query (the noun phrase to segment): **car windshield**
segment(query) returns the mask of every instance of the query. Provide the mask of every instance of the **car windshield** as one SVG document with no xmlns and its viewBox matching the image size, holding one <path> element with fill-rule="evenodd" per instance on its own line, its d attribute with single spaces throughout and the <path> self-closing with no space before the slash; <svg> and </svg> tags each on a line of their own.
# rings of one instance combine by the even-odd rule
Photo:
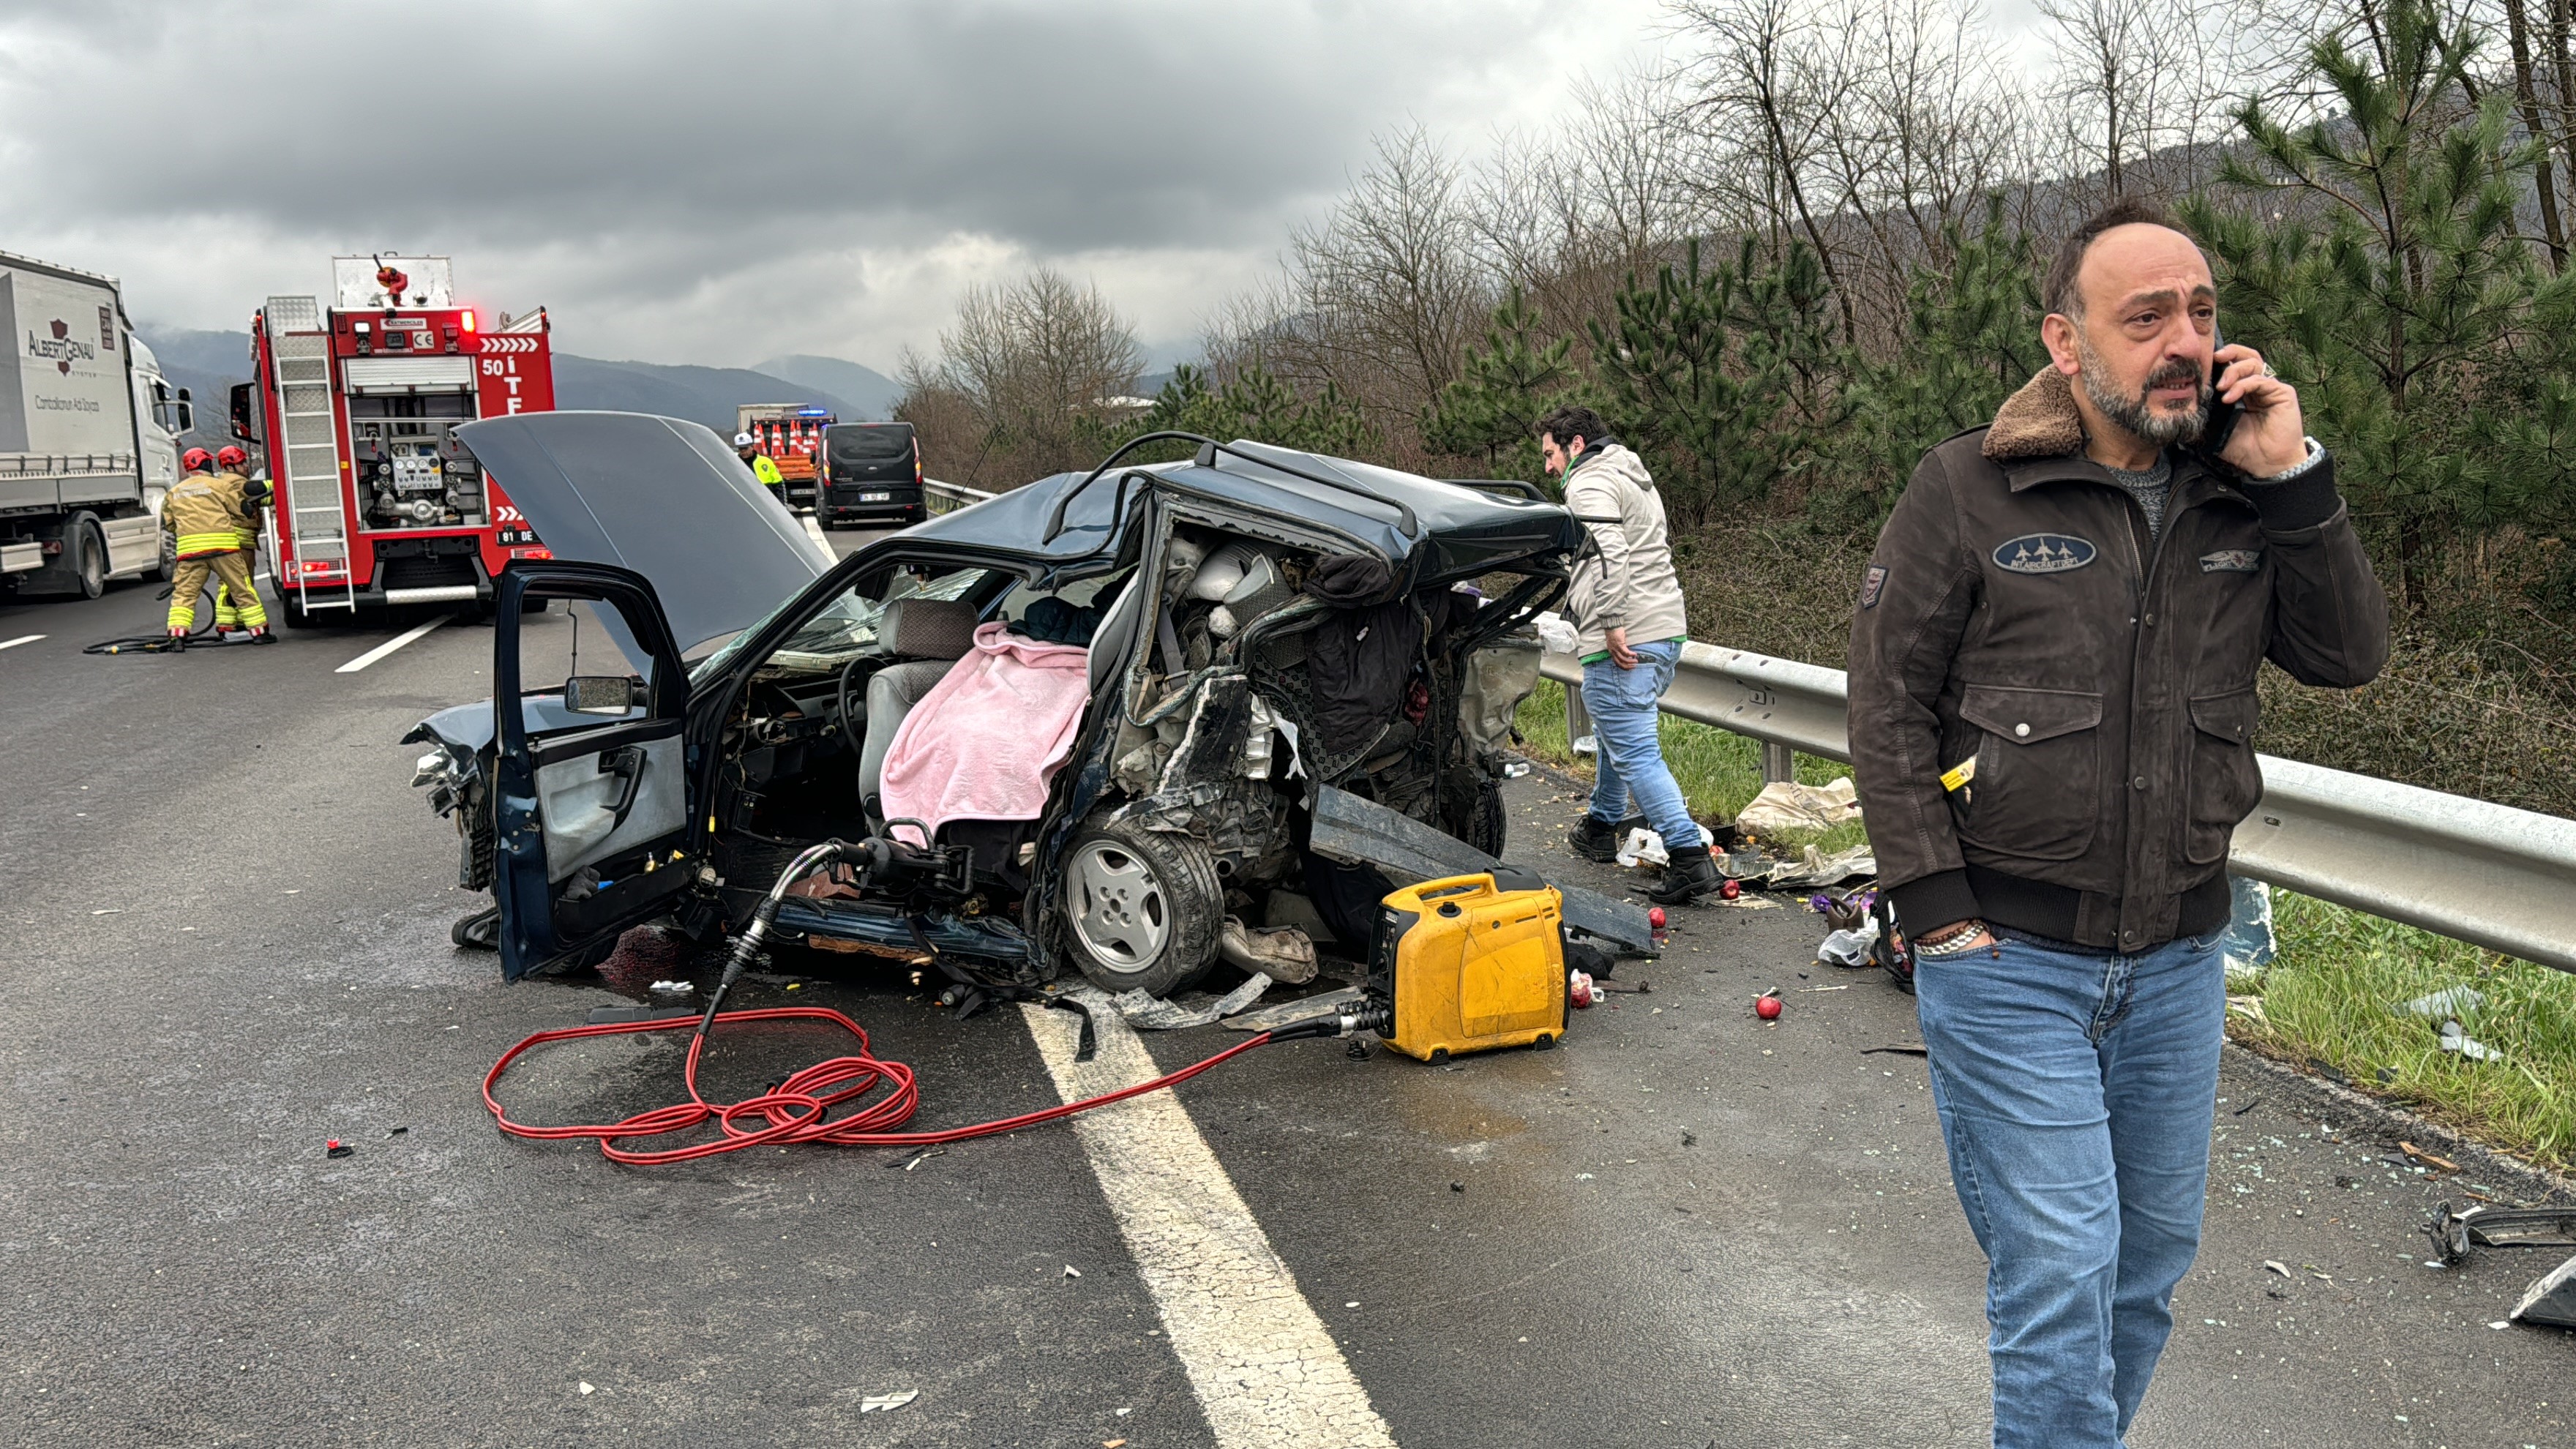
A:
<svg viewBox="0 0 2576 1449">
<path fill-rule="evenodd" d="M 837 427 L 826 431 L 826 439 L 830 461 L 846 465 L 863 465 L 910 457 L 913 440 L 911 427 Z"/>
<path fill-rule="evenodd" d="M 987 569 L 967 568 L 925 579 L 909 569 L 897 569 L 884 600 L 870 599 L 847 589 L 789 635 L 766 659 L 766 666 L 805 672 L 827 672 L 875 645 L 877 624 L 888 601 L 914 596 L 952 601 L 967 596 L 987 575 Z M 745 641 L 761 633 L 778 611 L 774 611 L 689 670 L 693 686 L 723 669 Z"/>
</svg>

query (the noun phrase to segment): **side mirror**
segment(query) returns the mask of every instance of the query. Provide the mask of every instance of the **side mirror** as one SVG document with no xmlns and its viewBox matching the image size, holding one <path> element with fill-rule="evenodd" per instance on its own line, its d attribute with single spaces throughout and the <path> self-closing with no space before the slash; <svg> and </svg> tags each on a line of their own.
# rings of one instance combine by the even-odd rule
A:
<svg viewBox="0 0 2576 1449">
<path fill-rule="evenodd" d="M 242 382 L 231 385 L 229 396 L 230 425 L 233 436 L 242 441 L 257 443 L 261 441 L 252 383 Z"/>
<path fill-rule="evenodd" d="M 564 685 L 565 707 L 572 713 L 620 716 L 627 714 L 636 703 L 637 688 L 633 680 L 624 676 L 571 676 Z"/>
</svg>

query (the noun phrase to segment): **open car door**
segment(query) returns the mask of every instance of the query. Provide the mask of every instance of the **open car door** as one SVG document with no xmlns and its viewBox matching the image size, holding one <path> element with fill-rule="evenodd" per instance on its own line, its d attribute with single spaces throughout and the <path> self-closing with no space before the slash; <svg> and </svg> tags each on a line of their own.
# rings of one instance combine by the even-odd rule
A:
<svg viewBox="0 0 2576 1449">
<path fill-rule="evenodd" d="M 496 586 L 494 696 L 497 716 L 494 891 L 499 913 L 498 943 L 506 979 L 594 964 L 611 952 L 619 932 L 670 909 L 695 870 L 684 849 L 691 813 L 683 755 L 688 676 L 653 588 L 641 574 L 606 564 L 516 561 Z M 525 711 L 510 705 L 523 696 L 522 599 L 590 601 L 603 616 L 612 610 L 643 658 L 630 661 L 646 673 L 641 683 L 626 675 L 576 675 L 563 682 L 564 706 L 581 722 L 555 729 L 532 729 Z"/>
</svg>

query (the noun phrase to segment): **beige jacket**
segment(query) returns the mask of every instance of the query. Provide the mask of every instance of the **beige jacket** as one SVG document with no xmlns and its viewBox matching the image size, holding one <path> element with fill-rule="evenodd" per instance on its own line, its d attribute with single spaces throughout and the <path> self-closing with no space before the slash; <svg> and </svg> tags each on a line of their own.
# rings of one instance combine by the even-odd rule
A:
<svg viewBox="0 0 2576 1449">
<path fill-rule="evenodd" d="M 1568 472 L 1565 490 L 1566 506 L 1588 528 L 1593 544 L 1575 563 L 1564 611 L 1580 633 L 1578 653 L 1586 658 L 1607 651 L 1606 631 L 1622 627 L 1630 646 L 1687 636 L 1684 599 L 1673 564 L 1665 508 L 1643 461 L 1632 451 L 1614 442 L 1586 452 Z"/>
</svg>

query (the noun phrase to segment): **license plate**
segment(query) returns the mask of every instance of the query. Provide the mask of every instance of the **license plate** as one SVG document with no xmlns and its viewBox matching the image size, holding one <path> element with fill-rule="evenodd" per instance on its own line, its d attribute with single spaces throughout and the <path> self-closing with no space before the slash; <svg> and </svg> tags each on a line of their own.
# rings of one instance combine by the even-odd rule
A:
<svg viewBox="0 0 2576 1449">
<path fill-rule="evenodd" d="M 890 491 L 870 491 L 861 493 L 860 502 L 886 502 L 891 501 L 892 495 Z"/>
</svg>

